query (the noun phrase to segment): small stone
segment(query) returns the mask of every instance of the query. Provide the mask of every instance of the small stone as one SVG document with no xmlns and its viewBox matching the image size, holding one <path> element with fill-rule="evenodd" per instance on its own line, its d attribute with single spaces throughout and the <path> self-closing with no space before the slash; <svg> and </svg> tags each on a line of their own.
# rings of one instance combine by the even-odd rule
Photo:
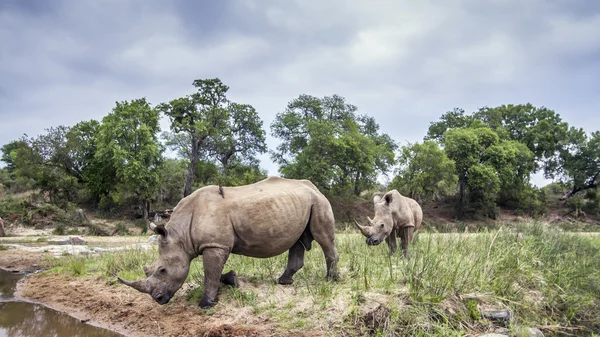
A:
<svg viewBox="0 0 600 337">
<path fill-rule="evenodd" d="M 507 309 L 502 309 L 504 310 L 499 310 L 485 311 L 481 313 L 483 317 L 492 321 L 498 322 L 502 324 L 507 324 L 512 320 L 513 316 L 511 311 Z"/>
<path fill-rule="evenodd" d="M 70 239 L 71 244 L 77 245 L 81 245 L 86 244 L 86 241 L 80 236 L 71 236 Z"/>
<path fill-rule="evenodd" d="M 47 241 L 48 244 L 51 245 L 66 245 L 70 244 L 70 239 L 66 237 L 60 237 L 58 238 L 52 238 Z"/>
<path fill-rule="evenodd" d="M 517 337 L 544 337 L 544 335 L 542 331 L 536 328 L 517 327 L 515 332 Z"/>
</svg>

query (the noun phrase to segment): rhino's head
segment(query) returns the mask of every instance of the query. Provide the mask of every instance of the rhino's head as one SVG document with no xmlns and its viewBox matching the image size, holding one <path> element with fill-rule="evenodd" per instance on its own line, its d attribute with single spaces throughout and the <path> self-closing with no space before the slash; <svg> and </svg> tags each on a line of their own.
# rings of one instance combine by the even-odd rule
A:
<svg viewBox="0 0 600 337">
<path fill-rule="evenodd" d="M 393 198 L 392 193 L 387 193 L 382 197 L 377 195 L 373 198 L 375 213 L 375 217 L 372 219 L 367 217 L 370 223 L 366 226 L 361 226 L 355 219 L 355 224 L 366 238 L 366 243 L 369 245 L 377 245 L 384 241 L 388 235 L 392 232 L 393 228 L 392 206 Z"/>
<path fill-rule="evenodd" d="M 159 249 L 159 256 L 157 261 L 150 267 L 144 266 L 143 269 L 147 277 L 145 279 L 134 282 L 124 280 L 119 277 L 119 281 L 141 292 L 149 294 L 158 303 L 162 305 L 168 303 L 175 293 L 183 284 L 188 274 L 191 260 L 189 256 L 185 251 L 180 241 L 176 238 L 169 236 L 169 233 L 164 226 L 157 226 L 151 222 L 150 227 L 159 237 L 158 243 Z"/>
</svg>

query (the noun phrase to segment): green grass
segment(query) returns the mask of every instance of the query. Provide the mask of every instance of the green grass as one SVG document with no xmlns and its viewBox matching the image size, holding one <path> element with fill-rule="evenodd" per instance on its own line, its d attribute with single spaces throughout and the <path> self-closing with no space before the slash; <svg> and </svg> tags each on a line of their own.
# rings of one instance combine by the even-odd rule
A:
<svg viewBox="0 0 600 337">
<path fill-rule="evenodd" d="M 0 244 L 0 251 L 7 250 L 8 250 L 8 246 Z"/>
<path fill-rule="evenodd" d="M 342 278 L 336 282 L 325 282 L 325 262 L 319 245 L 314 242 L 312 251 L 305 253 L 305 266 L 294 276 L 294 286 L 279 286 L 276 281 L 286 267 L 287 254 L 267 259 L 258 259 L 234 255 L 230 256 L 223 272 L 234 269 L 244 282 L 240 289 L 221 286 L 219 305 L 203 314 L 249 306 L 255 314 L 267 315 L 283 329 L 300 330 L 316 329 L 332 335 L 413 336 L 457 336 L 489 330 L 492 323 L 482 318 L 481 308 L 510 308 L 514 313 L 519 326 L 577 328 L 577 334 L 591 336 L 591 331 L 600 331 L 600 236 L 568 233 L 537 222 L 475 234 L 444 234 L 418 233 L 410 249 L 411 256 L 407 261 L 398 254 L 390 256 L 386 243 L 375 247 L 366 246 L 363 237 L 352 231 L 336 234 L 336 244 L 340 257 L 339 268 Z M 132 280 L 144 277 L 141 266 L 152 263 L 156 257 L 156 250 L 148 251 L 122 251 L 95 258 L 63 258 L 54 270 L 76 275 L 100 275 L 112 280 L 117 275 Z M 187 281 L 193 290 L 175 297 L 195 306 L 203 294 L 203 271 L 201 259 L 194 259 Z M 543 330 L 547 336 L 559 335 L 561 328 Z M 516 232 L 524 233 L 521 240 Z"/>
</svg>

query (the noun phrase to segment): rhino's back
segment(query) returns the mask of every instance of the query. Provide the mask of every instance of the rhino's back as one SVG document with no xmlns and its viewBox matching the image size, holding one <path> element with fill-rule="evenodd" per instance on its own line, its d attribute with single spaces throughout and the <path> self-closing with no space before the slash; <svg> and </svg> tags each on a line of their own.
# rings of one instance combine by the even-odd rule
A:
<svg viewBox="0 0 600 337">
<path fill-rule="evenodd" d="M 289 249 L 299 238 L 309 222 L 312 206 L 317 205 L 322 205 L 324 198 L 312 183 L 308 181 L 286 179 L 277 177 L 270 177 L 262 181 L 249 185 L 224 188 L 224 198 L 213 190 L 204 192 L 209 194 L 205 203 L 207 210 L 213 218 L 227 218 L 227 222 L 231 224 L 235 237 L 233 252 L 239 254 L 257 257 L 266 257 L 278 255 Z"/>
</svg>

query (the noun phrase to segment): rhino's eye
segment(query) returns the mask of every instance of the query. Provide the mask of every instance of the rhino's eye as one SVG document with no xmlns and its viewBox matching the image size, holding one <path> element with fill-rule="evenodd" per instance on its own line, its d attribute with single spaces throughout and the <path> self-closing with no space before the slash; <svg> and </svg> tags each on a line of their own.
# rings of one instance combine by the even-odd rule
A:
<svg viewBox="0 0 600 337">
<path fill-rule="evenodd" d="M 162 267 L 161 266 L 158 270 L 159 273 L 161 274 L 165 274 L 166 272 L 166 268 Z"/>
<path fill-rule="evenodd" d="M 384 226 L 384 224 L 381 224 L 380 227 L 383 228 Z"/>
</svg>

